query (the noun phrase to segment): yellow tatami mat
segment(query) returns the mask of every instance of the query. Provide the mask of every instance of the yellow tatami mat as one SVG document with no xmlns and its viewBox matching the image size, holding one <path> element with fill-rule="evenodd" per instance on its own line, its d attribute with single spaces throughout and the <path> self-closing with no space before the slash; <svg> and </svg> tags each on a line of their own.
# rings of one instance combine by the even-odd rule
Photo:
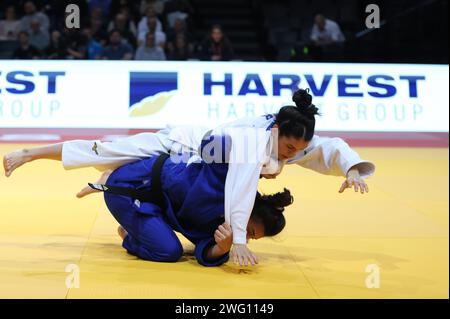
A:
<svg viewBox="0 0 450 319">
<path fill-rule="evenodd" d="M 295 197 L 295 203 L 286 210 L 287 226 L 277 238 L 251 241 L 249 247 L 261 258 L 257 267 L 241 268 L 230 262 L 220 267 L 208 268 L 198 265 L 192 255 L 193 246 L 184 239 L 185 255 L 178 263 L 158 263 L 139 260 L 125 252 L 116 231 L 117 224 L 104 205 L 101 195 L 95 194 L 82 199 L 75 198 L 76 192 L 89 181 L 95 181 L 99 174 L 95 169 L 64 171 L 59 162 L 39 161 L 21 167 L 9 178 L 0 175 L 0 298 L 449 298 L 449 168 L 449 154 L 447 148 L 358 148 L 359 155 L 376 163 L 377 169 L 375 176 L 367 180 L 371 192 L 363 195 L 347 189 L 342 195 L 338 193 L 343 178 L 321 175 L 296 166 L 288 166 L 277 180 L 263 180 L 260 189 L 267 193 L 289 188 Z M 0 155 L 25 145 L 0 144 Z M 79 287 L 73 285 L 74 281 L 67 280 L 78 274 Z"/>
</svg>

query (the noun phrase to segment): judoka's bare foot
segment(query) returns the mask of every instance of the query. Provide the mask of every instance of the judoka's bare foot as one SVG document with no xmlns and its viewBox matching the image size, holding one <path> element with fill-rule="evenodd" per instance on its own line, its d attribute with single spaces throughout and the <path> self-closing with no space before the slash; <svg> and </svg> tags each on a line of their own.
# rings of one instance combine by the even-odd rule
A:
<svg viewBox="0 0 450 319">
<path fill-rule="evenodd" d="M 121 226 L 119 226 L 117 231 L 118 231 L 119 236 L 122 238 L 123 241 L 125 238 L 128 234 L 126 230 Z"/>
<path fill-rule="evenodd" d="M 85 196 L 93 193 L 100 192 L 100 191 L 93 189 L 89 186 L 85 186 L 80 192 L 79 191 L 76 195 L 77 198 L 81 198 Z M 101 176 L 94 184 L 105 184 L 108 178 L 111 174 L 112 172 L 112 170 L 106 170 Z"/>
<path fill-rule="evenodd" d="M 17 150 L 9 153 L 7 154 L 3 157 L 3 163 L 5 175 L 7 177 L 9 177 L 15 169 L 32 160 L 32 157 L 28 154 L 28 150 L 26 149 L 20 149 L 22 150 Z"/>
</svg>

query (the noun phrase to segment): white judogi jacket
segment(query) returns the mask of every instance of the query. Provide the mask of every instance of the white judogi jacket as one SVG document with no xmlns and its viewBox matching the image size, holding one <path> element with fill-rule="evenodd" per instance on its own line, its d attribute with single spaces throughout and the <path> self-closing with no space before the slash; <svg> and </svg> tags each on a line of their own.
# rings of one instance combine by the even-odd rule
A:
<svg viewBox="0 0 450 319">
<path fill-rule="evenodd" d="M 254 203 L 259 179 L 261 174 L 272 174 L 279 173 L 285 164 L 296 164 L 326 175 L 345 176 L 350 168 L 356 166 L 364 179 L 374 174 L 375 167 L 373 163 L 363 160 L 342 139 L 314 136 L 305 150 L 300 152 L 293 158 L 285 162 L 278 161 L 273 155 L 275 138 L 271 129 L 275 118 L 272 114 L 258 117 L 244 118 L 220 126 L 212 130 L 206 127 L 192 126 L 185 126 L 169 127 L 156 133 L 143 133 L 109 142 L 78 140 L 64 142 L 62 152 L 62 160 L 64 168 L 69 169 L 91 166 L 101 170 L 108 169 L 113 169 L 125 164 L 154 155 L 170 152 L 179 152 L 182 148 L 196 153 L 206 133 L 217 134 L 227 134 L 231 137 L 232 145 L 230 155 L 230 161 L 225 186 L 225 219 L 233 228 L 233 244 L 246 244 L 246 228 Z M 243 153 L 253 156 L 249 158 L 242 157 Z"/>
<path fill-rule="evenodd" d="M 301 166 L 327 175 L 346 176 L 349 169 L 355 166 L 364 179 L 374 174 L 375 167 L 373 163 L 361 159 L 358 154 L 354 151 L 341 138 L 322 138 L 316 135 L 312 139 L 305 150 L 300 152 L 293 158 L 286 162 L 278 161 L 274 155 L 274 142 L 276 138 L 271 130 L 274 123 L 275 117 L 270 115 L 260 117 L 244 118 L 221 126 L 213 131 L 221 131 L 230 132 L 229 128 L 254 128 L 256 132 L 247 131 L 246 136 L 256 134 L 250 141 L 257 143 L 256 147 L 249 147 L 248 143 L 244 145 L 243 131 L 236 130 L 232 136 L 232 154 L 247 148 L 256 149 L 257 161 L 246 163 L 236 163 L 230 160 L 225 186 L 225 219 L 233 228 L 233 244 L 246 244 L 246 228 L 254 203 L 259 179 L 261 174 L 275 174 L 280 172 L 285 164 L 297 164 Z M 258 134 L 258 129 L 267 134 Z"/>
</svg>

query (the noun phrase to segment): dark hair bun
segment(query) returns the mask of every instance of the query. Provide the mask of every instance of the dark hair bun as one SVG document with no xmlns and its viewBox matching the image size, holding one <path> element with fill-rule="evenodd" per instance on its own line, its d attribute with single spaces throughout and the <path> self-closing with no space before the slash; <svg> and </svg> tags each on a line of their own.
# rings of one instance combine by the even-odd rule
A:
<svg viewBox="0 0 450 319">
<path fill-rule="evenodd" d="M 308 88 L 306 89 L 298 89 L 294 94 L 292 98 L 298 108 L 305 108 L 312 104 L 312 97 L 309 93 L 309 89 Z"/>
<path fill-rule="evenodd" d="M 281 208 L 283 208 L 292 204 L 293 202 L 293 197 L 288 189 L 284 188 L 284 192 L 279 192 L 275 194 L 271 195 L 265 195 L 261 196 L 261 199 L 265 201 L 270 205 L 274 207 Z"/>
<path fill-rule="evenodd" d="M 298 89 L 293 95 L 292 99 L 295 103 L 298 110 L 303 114 L 307 116 L 313 116 L 319 114 L 318 112 L 318 108 L 313 104 L 312 103 L 312 96 L 309 92 L 309 88 L 305 89 Z"/>
</svg>

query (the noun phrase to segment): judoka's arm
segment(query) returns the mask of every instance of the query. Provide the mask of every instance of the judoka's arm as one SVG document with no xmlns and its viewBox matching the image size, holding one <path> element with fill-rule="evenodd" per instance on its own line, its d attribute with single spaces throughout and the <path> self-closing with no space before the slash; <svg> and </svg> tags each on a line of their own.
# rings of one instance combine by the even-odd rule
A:
<svg viewBox="0 0 450 319">
<path fill-rule="evenodd" d="M 208 248 L 205 254 L 205 258 L 207 261 L 211 261 L 215 260 L 229 252 L 229 249 L 228 251 L 224 251 L 216 244 L 213 246 Z"/>
<path fill-rule="evenodd" d="M 259 178 L 261 170 L 262 164 L 256 164 L 230 163 L 229 166 L 225 186 L 225 220 L 230 223 L 233 231 L 233 249 L 231 254 L 234 262 L 240 264 L 241 266 L 254 265 L 258 263 L 258 258 L 247 248 L 247 234 L 246 229 L 253 207 L 256 195 Z"/>
<path fill-rule="evenodd" d="M 201 242 L 197 244 L 195 253 L 199 263 L 205 266 L 217 266 L 222 264 L 228 260 L 229 256 L 229 252 L 231 248 L 232 244 L 232 239 L 233 237 L 231 228 L 229 224 L 225 223 L 218 227 L 214 234 L 214 238 L 209 239 L 200 241 Z"/>
<path fill-rule="evenodd" d="M 355 191 L 361 190 L 361 193 L 368 192 L 368 187 L 363 178 L 371 177 L 375 170 L 375 165 L 368 161 L 362 160 L 358 154 L 353 150 L 349 146 L 346 142 L 339 138 L 320 137 L 315 135 L 306 150 L 301 152 L 295 157 L 289 160 L 287 164 L 296 164 L 323 174 L 338 176 L 345 176 L 346 178 L 339 191 L 341 193 L 347 188 L 355 187 Z"/>
<path fill-rule="evenodd" d="M 261 167 L 263 165 L 257 164 L 230 163 L 225 184 L 225 220 L 231 225 L 233 232 L 233 244 L 246 244 L 247 240 L 246 231 L 247 226 L 254 203 L 256 195 Z"/>
<path fill-rule="evenodd" d="M 357 169 L 362 178 L 366 178 L 372 175 L 375 170 L 375 165 L 368 161 L 362 160 L 358 154 L 353 150 L 350 147 L 345 141 L 340 138 L 336 138 L 320 137 L 315 135 L 309 144 L 305 151 L 301 151 L 298 155 L 287 162 L 289 164 L 296 164 L 326 175 L 342 176 L 346 176 L 351 169 Z"/>
<path fill-rule="evenodd" d="M 232 143 L 225 185 L 225 201 L 224 205 L 225 213 L 225 221 L 230 224 L 233 232 L 233 247 L 231 254 L 235 263 L 239 263 L 241 266 L 258 263 L 257 257 L 246 247 L 247 239 L 246 232 L 247 224 L 251 214 L 256 196 L 258 183 L 263 164 L 267 161 L 267 147 L 270 136 L 270 131 L 250 130 L 244 132 L 234 131 L 230 131 L 229 134 L 232 139 Z"/>
<path fill-rule="evenodd" d="M 215 266 L 219 266 L 224 263 L 228 261 L 229 257 L 229 253 L 220 251 L 217 247 L 217 243 L 216 245 L 213 237 L 206 239 L 202 240 L 196 244 L 195 253 L 196 258 L 199 264 L 209 267 Z"/>
</svg>

